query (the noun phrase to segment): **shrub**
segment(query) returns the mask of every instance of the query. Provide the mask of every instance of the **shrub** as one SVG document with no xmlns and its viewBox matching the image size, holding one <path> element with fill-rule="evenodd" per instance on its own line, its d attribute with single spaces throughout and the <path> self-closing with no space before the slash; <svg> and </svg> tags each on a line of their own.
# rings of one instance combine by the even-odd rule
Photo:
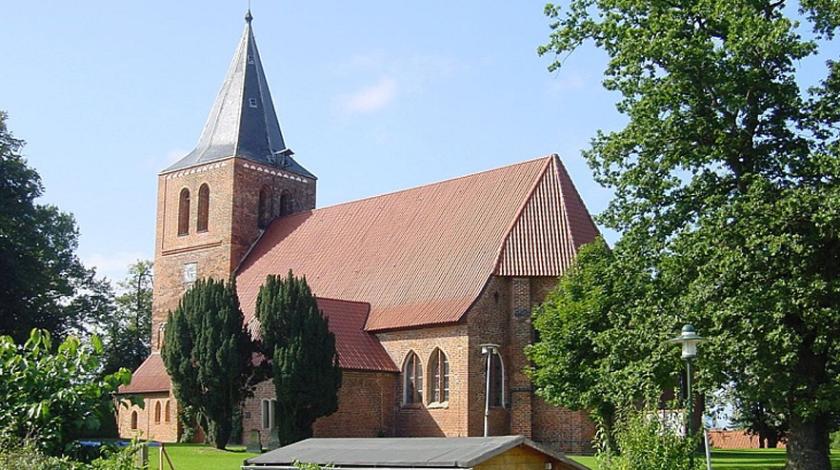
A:
<svg viewBox="0 0 840 470">
<path fill-rule="evenodd" d="M 697 448 L 698 439 L 686 439 L 678 434 L 659 418 L 657 411 L 651 408 L 639 409 L 627 409 L 622 412 L 616 424 L 615 437 L 620 453 L 604 446 L 598 455 L 599 468 L 603 470 L 699 470 L 704 468 L 703 458 L 697 455 L 692 467 L 690 458 Z"/>
</svg>

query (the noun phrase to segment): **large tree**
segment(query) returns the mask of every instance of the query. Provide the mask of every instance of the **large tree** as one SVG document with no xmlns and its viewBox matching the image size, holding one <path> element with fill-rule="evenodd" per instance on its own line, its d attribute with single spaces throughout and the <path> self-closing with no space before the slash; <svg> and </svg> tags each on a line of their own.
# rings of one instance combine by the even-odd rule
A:
<svg viewBox="0 0 840 470">
<path fill-rule="evenodd" d="M 641 265 L 653 275 L 655 287 L 644 295 L 650 309 L 623 327 L 646 326 L 662 337 L 675 327 L 674 317 L 694 322 L 710 338 L 699 360 L 700 386 L 709 389 L 734 384 L 739 400 L 765 405 L 771 412 L 789 418 L 788 469 L 829 469 L 828 436 L 840 417 L 840 247 L 840 65 L 828 61 L 825 80 L 810 90 L 802 90 L 795 69 L 800 60 L 817 53 L 821 40 L 831 39 L 840 25 L 840 3 L 835 1 L 801 0 L 797 19 L 788 16 L 792 9 L 782 0 L 571 0 L 567 9 L 548 4 L 553 33 L 541 52 L 557 54 L 555 69 L 579 46 L 589 40 L 609 55 L 604 87 L 621 95 L 618 110 L 629 118 L 625 128 L 615 132 L 599 132 L 585 155 L 598 181 L 616 192 L 601 221 L 622 234 L 615 247 L 616 258 L 626 266 Z M 812 27 L 811 39 L 802 38 L 799 20 Z"/>
<path fill-rule="evenodd" d="M 139 260 L 129 266 L 127 277 L 117 284 L 120 290 L 113 303 L 113 308 L 108 317 L 101 319 L 105 346 L 104 373 L 111 373 L 123 367 L 133 371 L 146 359 L 150 351 L 150 342 L 152 301 L 153 265 L 151 261 Z"/>
<path fill-rule="evenodd" d="M 254 349 L 250 334 L 244 324 L 234 282 L 207 279 L 198 281 L 184 294 L 177 309 L 169 314 L 164 336 L 162 355 L 167 370 L 173 382 L 174 394 L 181 405 L 199 411 L 209 425 L 208 432 L 216 448 L 225 449 L 231 434 L 235 411 L 250 392 L 254 373 L 252 358 Z"/>
<path fill-rule="evenodd" d="M 23 141 L 16 139 L 6 125 L 7 114 L 0 112 L 0 334 L 11 335 L 18 343 L 26 340 L 32 328 L 45 329 L 58 339 L 84 325 L 83 314 L 71 300 L 97 289 L 92 271 L 86 269 L 77 257 L 78 232 L 73 216 L 51 205 L 41 204 L 36 201 L 43 194 L 43 185 L 37 172 L 28 165 L 22 154 Z"/>
<path fill-rule="evenodd" d="M 318 417 L 329 415 L 338 409 L 337 393 L 341 385 L 341 376 L 333 333 L 329 332 L 327 319 L 321 313 L 305 278 L 296 278 L 290 270 L 286 278 L 270 275 L 260 289 L 256 305 L 256 314 L 260 323 L 262 347 L 265 355 L 271 359 L 271 374 L 275 388 L 277 401 L 276 414 L 280 444 L 284 445 L 311 437 L 313 424 Z"/>
</svg>

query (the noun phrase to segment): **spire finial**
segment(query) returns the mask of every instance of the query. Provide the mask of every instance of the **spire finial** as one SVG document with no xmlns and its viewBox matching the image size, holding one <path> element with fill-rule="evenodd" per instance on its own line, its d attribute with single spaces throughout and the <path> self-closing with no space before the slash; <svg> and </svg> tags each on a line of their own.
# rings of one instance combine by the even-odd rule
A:
<svg viewBox="0 0 840 470">
<path fill-rule="evenodd" d="M 250 10 L 250 6 L 246 12 L 245 19 L 248 24 L 250 24 L 253 19 L 253 17 Z"/>
</svg>

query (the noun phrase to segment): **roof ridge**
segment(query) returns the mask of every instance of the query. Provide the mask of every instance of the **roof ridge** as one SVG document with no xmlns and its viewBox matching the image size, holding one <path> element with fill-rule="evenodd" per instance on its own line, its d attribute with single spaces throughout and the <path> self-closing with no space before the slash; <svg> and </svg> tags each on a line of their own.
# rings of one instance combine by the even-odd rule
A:
<svg viewBox="0 0 840 470">
<path fill-rule="evenodd" d="M 322 207 L 307 211 L 313 213 L 319 211 L 379 198 L 421 189 L 428 187 L 478 176 L 484 174 L 508 169 L 519 166 L 530 164 L 542 160 L 549 160 L 554 154 L 550 154 L 539 157 L 523 161 L 502 166 L 479 171 L 456 177 L 423 184 L 416 186 L 371 196 L 367 196 L 359 199 L 337 203 L 332 205 Z M 299 214 L 303 212 L 299 212 L 291 215 Z"/>
</svg>

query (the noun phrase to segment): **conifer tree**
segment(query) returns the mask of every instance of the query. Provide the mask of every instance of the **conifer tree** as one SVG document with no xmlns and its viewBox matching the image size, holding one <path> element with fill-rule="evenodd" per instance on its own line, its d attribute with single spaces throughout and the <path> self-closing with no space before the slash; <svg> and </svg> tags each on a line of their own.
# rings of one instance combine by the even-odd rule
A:
<svg viewBox="0 0 840 470">
<path fill-rule="evenodd" d="M 180 405 L 190 407 L 202 414 L 209 426 L 208 432 L 214 445 L 221 450 L 225 447 L 231 435 L 234 411 L 252 390 L 253 365 L 251 360 L 254 349 L 251 337 L 244 325 L 234 282 L 210 280 L 199 280 L 184 294 L 177 309 L 169 314 L 162 352 L 163 359 L 174 386 L 174 393 Z"/>
<path fill-rule="evenodd" d="M 285 279 L 274 275 L 268 276 L 258 295 L 256 306 L 256 313 L 261 325 L 262 346 L 266 357 L 271 357 L 271 372 L 275 388 L 277 401 L 275 421 L 278 425 L 278 436 L 281 446 L 311 437 L 313 424 L 318 417 L 329 415 L 337 409 L 338 403 L 337 392 L 341 385 L 341 372 L 339 367 L 334 335 L 329 331 L 327 319 L 323 317 L 305 278 L 296 278 L 290 270 Z"/>
</svg>

